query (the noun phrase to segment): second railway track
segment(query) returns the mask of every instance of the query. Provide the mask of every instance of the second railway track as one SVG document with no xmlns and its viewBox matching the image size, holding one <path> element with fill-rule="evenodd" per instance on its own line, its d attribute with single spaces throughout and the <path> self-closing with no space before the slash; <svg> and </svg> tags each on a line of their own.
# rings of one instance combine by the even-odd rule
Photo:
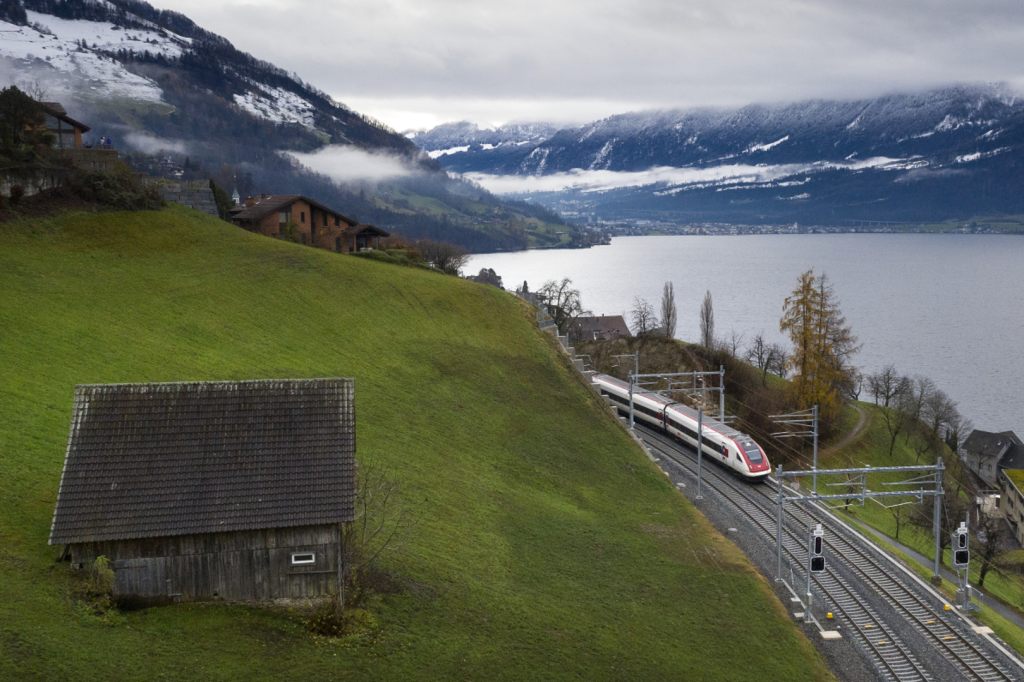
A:
<svg viewBox="0 0 1024 682">
<path fill-rule="evenodd" d="M 890 606 L 965 679 L 985 682 L 1022 679 L 1019 673 L 1013 673 L 986 654 L 973 632 L 966 632 L 948 622 L 942 615 L 942 604 L 932 597 L 926 598 L 891 574 L 891 569 L 856 540 L 852 540 L 837 532 L 830 535 L 829 544 L 836 549 L 835 556 L 861 581 Z M 881 676 L 888 679 L 907 680 L 935 680 L 893 626 L 879 617 L 852 585 L 834 570 L 814 576 L 818 587 L 850 626 L 849 630 Z M 774 542 L 776 521 L 775 483 L 770 488 L 742 483 L 718 467 L 705 465 L 704 483 L 755 525 L 767 539 Z M 804 541 L 792 527 L 805 528 L 827 516 L 820 509 L 809 511 L 789 503 L 783 525 L 785 554 L 798 565 L 803 561 Z M 637 431 L 657 453 L 695 476 L 696 463 L 689 450 L 673 439 L 646 426 L 638 426 Z"/>
</svg>

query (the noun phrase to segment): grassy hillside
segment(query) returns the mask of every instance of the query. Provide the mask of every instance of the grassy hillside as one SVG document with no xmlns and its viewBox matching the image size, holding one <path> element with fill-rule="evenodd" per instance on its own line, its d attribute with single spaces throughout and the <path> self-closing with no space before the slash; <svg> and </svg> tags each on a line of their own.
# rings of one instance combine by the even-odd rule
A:
<svg viewBox="0 0 1024 682">
<path fill-rule="evenodd" d="M 212 679 L 349 676 L 363 678 L 822 679 L 830 673 L 735 547 L 719 536 L 640 453 L 531 323 L 530 310 L 503 292 L 428 272 L 345 257 L 256 236 L 180 208 L 151 213 L 81 214 L 0 227 L 0 678 L 190 678 Z M 392 468 L 419 523 L 385 566 L 402 587 L 373 604 L 380 626 L 367 636 L 338 641 L 311 637 L 298 613 L 214 604 L 180 605 L 98 617 L 71 597 L 68 569 L 46 543 L 67 435 L 73 386 L 77 383 L 312 376 L 355 376 L 359 458 Z"/>
</svg>

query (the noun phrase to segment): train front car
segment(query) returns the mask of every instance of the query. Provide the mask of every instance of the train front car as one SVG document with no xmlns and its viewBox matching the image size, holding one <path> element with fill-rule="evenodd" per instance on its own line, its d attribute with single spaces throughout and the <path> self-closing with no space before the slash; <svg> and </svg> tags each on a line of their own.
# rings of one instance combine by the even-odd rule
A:
<svg viewBox="0 0 1024 682">
<path fill-rule="evenodd" d="M 740 453 L 741 466 L 738 472 L 750 481 L 762 481 L 767 479 L 771 472 L 771 465 L 762 448 L 750 436 L 740 433 L 738 438 L 734 438 L 733 441 Z"/>
</svg>

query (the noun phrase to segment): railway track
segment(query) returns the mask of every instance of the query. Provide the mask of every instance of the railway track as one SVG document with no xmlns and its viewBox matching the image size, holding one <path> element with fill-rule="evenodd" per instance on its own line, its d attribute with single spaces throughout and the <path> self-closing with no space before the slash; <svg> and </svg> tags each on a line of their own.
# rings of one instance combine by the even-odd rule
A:
<svg viewBox="0 0 1024 682">
<path fill-rule="evenodd" d="M 888 604 L 924 638 L 965 679 L 985 682 L 1022 679 L 985 654 L 975 641 L 978 636 L 960 630 L 942 617 L 942 602 L 922 596 L 892 575 L 891 569 L 858 541 L 851 541 L 839 532 L 830 533 L 829 544 L 835 549 L 833 561 L 842 561 L 852 574 Z M 929 680 L 934 678 L 910 649 L 903 638 L 869 606 L 855 589 L 831 565 L 828 571 L 813 576 L 818 589 L 850 626 L 849 631 L 882 677 L 897 680 Z M 776 530 L 775 486 L 753 486 L 740 482 L 719 467 L 705 466 L 704 484 L 753 523 L 769 541 L 774 541 Z M 804 530 L 828 515 L 819 510 L 814 514 L 789 503 L 783 526 L 783 551 L 794 565 L 802 565 L 806 552 Z M 695 458 L 675 440 L 645 426 L 638 425 L 638 432 L 657 454 L 681 467 L 692 476 L 697 475 Z"/>
</svg>

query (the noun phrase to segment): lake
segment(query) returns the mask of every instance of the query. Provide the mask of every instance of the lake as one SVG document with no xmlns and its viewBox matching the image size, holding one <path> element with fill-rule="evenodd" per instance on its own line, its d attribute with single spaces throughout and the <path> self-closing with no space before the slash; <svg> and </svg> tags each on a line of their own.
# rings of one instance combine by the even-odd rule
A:
<svg viewBox="0 0 1024 682">
<path fill-rule="evenodd" d="M 664 282 L 673 281 L 678 314 L 676 337 L 695 342 L 699 337 L 698 312 L 706 290 L 713 296 L 716 336 L 726 338 L 735 330 L 748 342 L 760 331 L 773 340 L 784 341 L 777 328 L 784 300 L 796 284 L 798 274 L 810 268 L 828 274 L 842 310 L 863 347 L 853 361 L 862 371 L 871 372 L 891 362 L 903 374 L 928 376 L 958 403 L 961 411 L 979 428 L 993 431 L 1012 430 L 1024 435 L 1024 237 L 997 235 L 865 234 L 625 237 L 592 249 L 532 251 L 473 255 L 463 272 L 476 274 L 481 268 L 493 267 L 510 290 L 527 281 L 532 291 L 548 280 L 569 277 L 581 293 L 584 307 L 596 314 L 623 314 L 628 324 L 635 296 L 647 299 L 657 310 Z"/>
</svg>

